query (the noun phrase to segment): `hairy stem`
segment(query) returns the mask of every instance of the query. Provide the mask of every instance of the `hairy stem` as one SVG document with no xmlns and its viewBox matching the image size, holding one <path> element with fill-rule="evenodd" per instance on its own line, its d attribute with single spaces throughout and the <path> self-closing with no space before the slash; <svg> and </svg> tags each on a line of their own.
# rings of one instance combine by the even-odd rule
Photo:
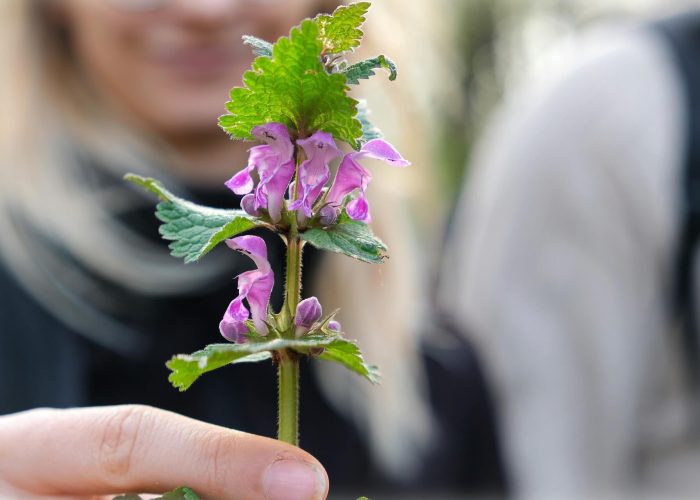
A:
<svg viewBox="0 0 700 500">
<path fill-rule="evenodd" d="M 298 408 L 299 396 L 299 361 L 294 352 L 285 351 L 280 353 L 280 358 L 278 366 L 278 440 L 298 446 L 298 416 L 299 412 Z"/>
<path fill-rule="evenodd" d="M 278 439 L 285 442 L 298 446 L 298 426 L 299 376 L 299 363 L 298 356 L 293 351 L 286 350 L 279 352 L 278 375 Z M 295 332 L 293 319 L 300 301 L 301 289 L 301 268 L 303 243 L 298 234 L 296 214 L 292 213 L 290 217 L 290 228 L 287 237 L 287 253 L 285 291 L 285 296 L 282 315 L 286 320 L 283 326 L 283 335 L 288 338 L 294 338 Z M 297 153 L 297 173 L 304 155 Z M 297 194 L 292 195 L 295 199 Z"/>
<path fill-rule="evenodd" d="M 279 380 L 278 389 L 278 439 L 298 446 L 298 404 L 299 382 L 299 359 L 293 351 L 282 351 L 279 358 L 278 373 Z M 287 250 L 286 289 L 286 294 L 284 307 L 290 320 L 284 335 L 290 338 L 294 336 L 294 324 L 291 318 L 293 318 L 300 299 L 302 243 L 296 235 L 296 224 L 293 222 Z"/>
<path fill-rule="evenodd" d="M 296 231 L 296 221 L 293 220 L 288 240 L 287 253 L 286 281 L 285 286 L 285 302 L 284 306 L 290 320 L 286 333 L 290 337 L 294 336 L 293 320 L 297 306 L 300 301 L 301 285 L 301 264 L 303 243 L 299 238 Z"/>
</svg>

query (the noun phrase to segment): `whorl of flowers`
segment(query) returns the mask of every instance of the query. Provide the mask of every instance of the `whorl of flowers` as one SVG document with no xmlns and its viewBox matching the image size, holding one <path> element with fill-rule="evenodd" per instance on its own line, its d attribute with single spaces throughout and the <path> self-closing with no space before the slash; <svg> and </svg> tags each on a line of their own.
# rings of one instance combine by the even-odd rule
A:
<svg viewBox="0 0 700 500">
<path fill-rule="evenodd" d="M 296 148 L 285 125 L 272 122 L 253 128 L 252 135 L 266 144 L 250 147 L 247 165 L 224 184 L 237 195 L 245 195 L 241 202 L 242 208 L 253 217 L 269 217 L 271 223 L 281 222 L 284 213 L 296 212 L 297 223 L 302 227 L 309 221 L 316 220 L 320 226 L 332 225 L 344 210 L 352 220 L 371 222 L 371 216 L 366 192 L 373 175 L 358 162 L 365 158 L 377 159 L 397 168 L 410 165 L 391 144 L 382 139 L 374 139 L 365 143 L 360 150 L 343 154 L 329 133 L 319 130 L 306 138 L 296 139 Z M 245 343 L 248 330 L 245 322 L 251 319 L 258 334 L 264 335 L 268 332 L 265 321 L 274 280 L 264 240 L 256 236 L 243 236 L 226 240 L 228 246 L 251 257 L 257 266 L 256 270 L 245 272 L 238 276 L 239 295 L 230 303 L 220 323 L 220 332 L 228 341 Z M 321 316 L 321 304 L 313 297 L 300 302 L 296 320 L 297 332 L 310 327 Z M 331 183 L 331 162 L 341 157 L 335 177 Z M 296 156 L 301 154 L 305 157 L 296 173 Z M 257 172 L 258 182 L 252 177 L 252 172 Z M 247 308 L 243 302 L 244 298 L 249 303 Z"/>
</svg>

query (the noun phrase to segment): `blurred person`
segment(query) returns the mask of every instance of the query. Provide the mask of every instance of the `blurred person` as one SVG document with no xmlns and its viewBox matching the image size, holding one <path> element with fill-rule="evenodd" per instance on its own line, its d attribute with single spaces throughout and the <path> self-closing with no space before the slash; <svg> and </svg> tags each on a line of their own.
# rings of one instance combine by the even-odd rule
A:
<svg viewBox="0 0 700 500">
<path fill-rule="evenodd" d="M 304 17 L 335 7 L 334 2 L 230 0 L 4 0 L 0 5 L 0 110 L 0 298 L 0 414 L 0 476 L 0 496 L 103 494 L 119 490 L 148 490 L 187 484 L 213 497 L 235 494 L 242 498 L 273 497 L 266 474 L 281 457 L 293 459 L 272 488 L 288 498 L 326 491 L 324 465 L 338 488 L 419 488 L 462 489 L 476 480 L 468 459 L 474 425 L 463 402 L 437 390 L 464 376 L 461 365 L 445 361 L 441 347 L 429 350 L 416 334 L 423 325 L 422 263 L 408 222 L 406 193 L 372 186 L 376 231 L 396 251 L 383 269 L 306 251 L 307 285 L 327 308 L 342 307 L 343 328 L 360 341 L 367 358 L 383 367 L 384 383 L 377 389 L 328 365 L 301 370 L 302 445 L 319 459 L 266 438 L 221 429 L 216 424 L 261 435 L 275 434 L 275 371 L 262 364 L 211 372 L 183 395 L 169 385 L 163 364 L 173 353 L 190 352 L 219 339 L 215 326 L 235 290 L 232 279 L 245 269 L 246 260 L 223 249 L 190 267 L 171 257 L 158 235 L 151 197 L 127 186 L 121 178 L 127 170 L 160 178 L 173 190 L 203 204 L 236 208 L 240 200 L 222 185 L 245 161 L 245 144 L 233 144 L 215 124 L 231 89 L 253 58 L 240 39 L 244 33 L 274 40 Z M 428 145 L 416 120 L 395 120 L 407 124 L 396 144 L 416 165 L 424 164 Z M 389 13 L 391 2 L 373 6 L 379 20 L 399 25 L 403 11 L 416 14 L 417 6 Z M 111 406 L 79 410 L 27 410 L 33 408 L 135 404 L 150 406 Z M 388 111 L 410 116 L 417 108 L 381 101 Z M 281 263 L 283 248 L 270 238 L 270 260 Z M 317 482 L 305 489 L 300 470 L 310 471 Z M 215 425 L 190 420 L 153 407 L 168 409 Z M 282 291 L 277 287 L 273 295 L 279 306 Z M 418 16 L 424 28 L 429 17 Z"/>
<path fill-rule="evenodd" d="M 444 269 L 440 302 L 470 336 L 483 363 L 496 406 L 509 485 L 517 498 L 696 498 L 700 489 L 700 436 L 698 422 L 697 338 L 695 289 L 700 170 L 700 9 L 670 18 L 592 33 L 580 44 L 568 68 L 514 94 L 499 111 L 473 158 L 473 167 L 457 211 Z"/>
</svg>

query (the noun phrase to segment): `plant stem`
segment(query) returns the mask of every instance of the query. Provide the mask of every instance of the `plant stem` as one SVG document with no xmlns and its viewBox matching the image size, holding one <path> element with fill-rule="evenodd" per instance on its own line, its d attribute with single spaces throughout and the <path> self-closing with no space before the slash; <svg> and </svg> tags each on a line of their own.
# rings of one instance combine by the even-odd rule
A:
<svg viewBox="0 0 700 500">
<path fill-rule="evenodd" d="M 294 318 L 297 306 L 300 300 L 301 288 L 301 260 L 302 256 L 303 242 L 299 237 L 298 231 L 297 214 L 293 212 L 289 214 L 289 230 L 286 236 L 287 246 L 286 278 L 285 287 L 285 296 L 282 314 L 286 315 L 287 322 L 284 326 L 286 334 L 290 338 L 294 336 L 294 330 L 292 318 Z M 296 188 L 292 194 L 292 200 L 296 200 L 298 196 L 299 182 L 298 183 L 300 166 L 304 159 L 304 155 L 303 150 L 298 149 L 296 153 L 296 164 L 295 184 Z"/>
<path fill-rule="evenodd" d="M 279 352 L 278 367 L 278 439 L 298 447 L 299 360 L 297 353 L 287 349 Z M 288 338 L 294 338 L 295 330 L 293 319 L 300 301 L 301 287 L 301 269 L 303 242 L 299 237 L 298 233 L 296 213 L 290 213 L 290 227 L 287 236 L 287 253 L 285 291 L 285 298 L 281 317 L 286 318 L 283 327 L 283 335 Z M 303 152 L 297 151 L 297 174 L 294 178 L 298 179 L 299 166 L 303 160 Z M 298 181 L 297 188 L 292 195 L 294 200 L 298 195 Z"/>
<path fill-rule="evenodd" d="M 278 439 L 298 446 L 298 404 L 299 382 L 299 363 L 298 356 L 293 351 L 285 350 L 280 352 L 278 370 Z M 284 309 L 289 322 L 283 335 L 291 339 L 294 335 L 294 324 L 291 319 L 295 314 L 297 306 L 300 300 L 302 244 L 296 233 L 296 222 L 294 217 L 288 239 L 285 300 Z"/>
<path fill-rule="evenodd" d="M 301 271 L 302 243 L 297 235 L 296 228 L 296 221 L 293 219 L 288 240 L 287 254 L 286 282 L 285 287 L 286 292 L 285 297 L 285 304 L 290 322 L 288 332 L 290 337 L 294 336 L 293 322 L 291 320 L 295 314 L 297 306 L 300 300 L 301 284 Z"/>
<path fill-rule="evenodd" d="M 298 413 L 299 391 L 299 361 L 294 352 L 284 351 L 279 353 L 281 354 L 278 367 L 278 379 L 279 383 L 278 388 L 278 440 L 298 446 Z"/>
</svg>

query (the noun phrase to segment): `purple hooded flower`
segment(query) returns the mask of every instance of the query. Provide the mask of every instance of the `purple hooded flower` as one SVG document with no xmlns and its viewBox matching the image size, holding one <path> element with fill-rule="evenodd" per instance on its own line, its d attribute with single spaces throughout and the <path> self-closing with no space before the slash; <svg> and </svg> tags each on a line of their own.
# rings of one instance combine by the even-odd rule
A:
<svg viewBox="0 0 700 500">
<path fill-rule="evenodd" d="M 348 153 L 341 162 L 333 184 L 326 198 L 326 202 L 331 206 L 340 207 L 345 197 L 357 189 L 359 194 L 347 204 L 346 211 L 351 219 L 370 222 L 371 218 L 365 192 L 372 177 L 370 172 L 359 164 L 358 160 L 367 157 L 380 160 L 392 166 L 401 167 L 410 165 L 391 144 L 381 139 L 373 139 L 364 144 L 360 151 Z"/>
<path fill-rule="evenodd" d="M 257 331 L 263 335 L 267 333 L 267 328 L 265 321 L 274 281 L 273 271 L 267 259 L 267 249 L 264 240 L 257 236 L 247 235 L 226 240 L 226 244 L 231 248 L 247 255 L 256 263 L 257 269 L 245 272 L 238 276 L 238 290 L 239 294 L 229 305 L 219 326 L 221 334 L 230 341 L 239 343 L 245 341 L 245 335 L 248 331 L 245 322 L 251 316 Z M 248 309 L 243 303 L 243 299 L 247 299 Z"/>
<path fill-rule="evenodd" d="M 245 342 L 248 331 L 245 321 L 249 319 L 249 310 L 243 305 L 241 297 L 236 297 L 229 305 L 224 314 L 224 316 L 219 325 L 220 332 L 224 338 L 235 343 L 241 343 Z"/>
<path fill-rule="evenodd" d="M 255 194 L 247 194 L 242 198 L 240 203 L 243 210 L 250 215 L 257 217 L 260 217 L 262 214 L 261 210 L 257 206 Z"/>
<path fill-rule="evenodd" d="M 248 165 L 224 184 L 237 194 L 248 194 L 254 189 L 254 181 L 251 175 L 252 169 L 257 169 L 260 181 L 255 189 L 254 203 L 249 203 L 243 208 L 253 215 L 258 214 L 261 208 L 267 209 L 272 219 L 277 222 L 281 216 L 281 209 L 284 195 L 288 185 L 294 174 L 295 166 L 293 157 L 294 147 L 292 143 L 286 126 L 280 123 L 273 122 L 253 128 L 252 135 L 266 144 L 253 147 L 249 151 Z"/>
<path fill-rule="evenodd" d="M 330 177 L 329 162 L 338 157 L 342 154 L 336 145 L 331 134 L 319 131 L 305 139 L 299 139 L 296 143 L 304 149 L 307 159 L 300 165 L 298 182 L 301 192 L 298 199 L 289 206 L 290 210 L 295 210 L 301 208 L 305 216 L 311 217 L 313 205 L 321 193 L 323 188 Z"/>
<path fill-rule="evenodd" d="M 296 327 L 310 328 L 313 324 L 319 320 L 322 314 L 322 309 L 321 305 L 316 297 L 312 296 L 299 302 L 296 311 L 294 322 Z"/>
</svg>

